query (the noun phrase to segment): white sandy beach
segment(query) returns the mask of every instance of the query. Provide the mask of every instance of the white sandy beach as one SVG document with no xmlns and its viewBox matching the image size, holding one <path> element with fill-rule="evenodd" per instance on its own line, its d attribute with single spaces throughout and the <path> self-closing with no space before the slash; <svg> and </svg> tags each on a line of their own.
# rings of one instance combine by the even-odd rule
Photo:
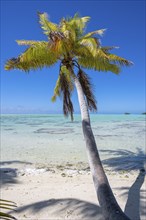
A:
<svg viewBox="0 0 146 220">
<path fill-rule="evenodd" d="M 35 169 L 17 170 L 4 168 L 1 172 L 2 181 L 1 196 L 3 198 L 11 200 L 16 202 L 18 207 L 15 212 L 8 212 L 14 215 L 17 219 L 22 220 L 26 219 L 33 220 L 47 220 L 70 219 L 74 220 L 93 219 L 103 220 L 101 212 L 96 196 L 90 172 L 82 170 L 62 169 L 51 169 L 46 170 L 42 168 L 34 170 Z M 144 172 L 135 171 L 131 172 L 111 172 L 107 171 L 108 178 L 116 198 L 122 208 L 132 220 L 145 220 L 146 212 L 145 206 L 146 202 L 145 191 Z"/>
</svg>

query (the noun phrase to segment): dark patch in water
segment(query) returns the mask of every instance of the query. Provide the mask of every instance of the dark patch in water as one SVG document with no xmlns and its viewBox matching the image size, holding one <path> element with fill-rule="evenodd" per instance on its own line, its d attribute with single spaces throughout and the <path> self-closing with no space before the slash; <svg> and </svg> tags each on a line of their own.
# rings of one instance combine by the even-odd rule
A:
<svg viewBox="0 0 146 220">
<path fill-rule="evenodd" d="M 71 122 L 73 121 L 69 121 L 65 123 L 68 124 L 74 124 L 72 125 L 77 124 L 81 124 L 81 122 L 79 121 L 75 121 Z"/>
<path fill-rule="evenodd" d="M 3 130 L 8 131 L 15 130 L 11 128 L 10 128 L 8 128 Z"/>
<path fill-rule="evenodd" d="M 44 124 L 43 122 L 41 123 L 27 123 L 27 125 L 34 126 L 36 126 Z"/>
<path fill-rule="evenodd" d="M 119 135 L 96 135 L 94 136 L 102 138 L 107 137 L 114 137 Z M 121 135 L 120 134 L 120 136 L 121 136 Z"/>
<path fill-rule="evenodd" d="M 43 128 L 42 129 L 38 129 L 35 131 L 33 132 L 35 133 L 39 133 L 54 134 L 65 134 L 69 133 L 74 132 L 74 130 L 69 128 L 70 129 L 60 129 L 56 130 L 55 128 L 55 130 L 51 129 L 47 129 Z"/>
</svg>

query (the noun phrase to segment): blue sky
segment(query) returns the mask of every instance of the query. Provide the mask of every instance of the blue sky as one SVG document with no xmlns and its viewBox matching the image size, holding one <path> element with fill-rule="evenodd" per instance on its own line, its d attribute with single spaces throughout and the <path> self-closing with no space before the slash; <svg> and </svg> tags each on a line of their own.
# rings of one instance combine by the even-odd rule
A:
<svg viewBox="0 0 146 220">
<path fill-rule="evenodd" d="M 90 16 L 91 20 L 88 24 L 87 31 L 91 31 L 103 28 L 108 28 L 101 40 L 103 46 L 118 46 L 120 48 L 112 51 L 116 54 L 134 62 L 133 67 L 123 68 L 121 73 L 117 76 L 110 72 L 105 73 L 88 70 L 85 71 L 92 79 L 94 86 L 95 95 L 97 99 L 99 113 L 122 113 L 126 112 L 137 113 L 145 112 L 145 25 L 145 1 L 87 1 L 83 0 L 63 1 L 44 1 L 42 0 L 12 1 L 3 0 L 1 3 L 1 109 L 2 113 L 62 113 L 62 102 L 58 99 L 55 104 L 50 101 L 53 94 L 53 89 L 58 76 L 58 64 L 48 69 L 39 70 L 34 72 L 32 71 L 28 74 L 17 70 L 8 72 L 4 70 L 4 64 L 7 59 L 17 56 L 26 49 L 22 46 L 18 46 L 15 40 L 19 39 L 34 40 L 47 40 L 40 27 L 37 16 L 37 11 L 43 12 L 47 12 L 51 21 L 58 23 L 61 18 L 69 15 L 72 16 L 77 12 L 82 16 Z M 73 100 L 75 111 L 79 113 L 79 109 L 76 92 L 73 96 Z"/>
</svg>

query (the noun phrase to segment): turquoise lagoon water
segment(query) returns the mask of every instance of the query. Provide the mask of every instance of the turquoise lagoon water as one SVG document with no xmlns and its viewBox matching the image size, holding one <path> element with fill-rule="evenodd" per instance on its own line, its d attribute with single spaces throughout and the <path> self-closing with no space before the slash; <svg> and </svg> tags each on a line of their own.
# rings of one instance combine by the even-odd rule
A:
<svg viewBox="0 0 146 220">
<path fill-rule="evenodd" d="M 79 163 L 86 163 L 87 159 L 84 140 L 82 132 L 81 119 L 80 115 L 75 115 L 72 123 L 69 118 L 66 118 L 62 115 L 53 115 L 1 115 L 1 160 L 3 164 L 7 162 L 12 163 L 16 161 L 21 164 L 30 163 L 35 165 L 40 164 L 63 164 L 70 163 L 74 164 Z M 145 141 L 145 115 L 103 115 L 97 114 L 95 115 L 91 115 L 91 123 L 101 158 L 104 164 L 114 168 L 115 169 L 136 169 L 143 166 L 144 161 Z"/>
</svg>

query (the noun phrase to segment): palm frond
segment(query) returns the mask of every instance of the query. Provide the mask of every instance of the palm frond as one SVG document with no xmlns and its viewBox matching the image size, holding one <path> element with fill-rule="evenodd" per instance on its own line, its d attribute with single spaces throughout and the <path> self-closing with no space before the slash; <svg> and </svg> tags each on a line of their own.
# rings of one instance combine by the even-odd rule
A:
<svg viewBox="0 0 146 220">
<path fill-rule="evenodd" d="M 66 39 L 56 39 L 52 44 L 50 49 L 57 55 L 60 55 L 60 57 L 67 56 L 67 55 L 71 50 L 71 45 L 69 41 L 66 41 Z"/>
<path fill-rule="evenodd" d="M 97 111 L 97 109 L 96 100 L 93 92 L 92 85 L 90 81 L 90 79 L 88 75 L 80 69 L 79 70 L 78 74 L 77 76 L 79 80 L 83 90 L 84 94 L 86 98 L 87 104 L 90 111 Z"/>
<path fill-rule="evenodd" d="M 90 16 L 83 16 L 85 17 L 81 17 L 81 19 L 83 23 L 84 27 L 85 27 L 87 22 L 89 22 L 90 18 L 91 20 Z"/>
<path fill-rule="evenodd" d="M 50 32 L 53 31 L 57 31 L 58 29 L 58 25 L 49 21 L 48 18 L 48 17 L 47 13 L 42 13 L 38 12 L 39 20 L 40 25 L 41 23 L 41 27 L 44 31 L 44 34 L 49 35 Z"/>
<path fill-rule="evenodd" d="M 28 45 L 31 46 L 29 45 L 34 45 L 38 44 L 45 43 L 45 41 L 41 41 L 27 40 L 17 40 L 15 41 L 19 44 L 17 45 L 26 45 L 24 46 Z"/>
<path fill-rule="evenodd" d="M 6 213 L 0 212 L 0 215 L 1 219 L 9 220 L 14 219 L 15 220 L 16 218 L 11 215 Z"/>
<path fill-rule="evenodd" d="M 130 66 L 134 63 L 126 59 L 121 57 L 114 54 L 108 54 L 108 59 L 115 64 L 122 66 Z"/>
<path fill-rule="evenodd" d="M 89 55 L 83 56 L 78 57 L 78 63 L 83 67 L 89 69 L 94 69 L 94 70 L 107 72 L 110 71 L 116 74 L 118 74 L 120 71 L 120 67 L 118 65 L 111 63 L 110 62 L 107 56 L 103 56 L 100 52 L 95 55 L 97 56 L 92 56 L 94 55 L 90 52 L 87 54 Z"/>
<path fill-rule="evenodd" d="M 70 113 L 71 119 L 72 121 L 73 119 L 73 111 L 74 113 L 73 105 L 71 99 L 71 92 L 68 85 L 68 81 L 64 73 L 63 72 L 60 76 L 61 92 L 62 90 L 63 100 L 63 111 L 65 116 L 68 116 Z"/>
<path fill-rule="evenodd" d="M 62 65 L 61 67 L 61 71 L 65 76 L 67 80 L 69 88 L 71 92 L 74 90 L 74 86 L 73 79 L 70 72 L 65 65 Z"/>
<path fill-rule="evenodd" d="M 97 52 L 97 49 L 99 46 L 100 45 L 97 39 L 95 38 L 90 38 L 92 37 L 88 38 L 84 38 L 78 41 L 78 45 L 79 43 L 82 48 L 84 47 L 85 48 L 92 53 L 93 57 Z"/>
<path fill-rule="evenodd" d="M 114 46 L 110 46 L 112 47 L 107 46 L 109 47 L 101 47 L 100 50 L 101 51 L 108 57 L 109 61 L 115 64 L 122 66 L 130 66 L 134 63 L 122 57 L 118 56 L 114 54 L 109 53 L 110 50 L 114 49 L 118 49 L 120 47 Z"/>
<path fill-rule="evenodd" d="M 101 49 L 103 52 L 108 53 L 109 53 L 110 50 L 114 49 L 118 49 L 120 47 L 116 46 L 102 46 Z"/>
<path fill-rule="evenodd" d="M 28 72 L 27 71 L 31 70 L 35 70 L 39 68 L 48 67 L 56 63 L 58 59 L 58 53 L 57 53 L 51 49 L 51 44 L 50 47 L 48 42 L 42 42 L 44 41 L 33 44 L 27 49 L 19 56 L 17 58 L 13 58 L 7 61 L 5 65 L 5 70 L 18 69 Z"/>
<path fill-rule="evenodd" d="M 0 199 L 0 209 L 13 210 L 14 210 L 15 207 L 17 207 L 15 203 L 11 201 Z M 0 211 L 0 215 L 1 219 L 11 220 L 12 219 L 17 219 L 15 217 L 9 214 L 2 211 Z"/>
<path fill-rule="evenodd" d="M 61 94 L 61 86 L 60 82 L 61 84 L 60 79 L 60 74 L 56 83 L 56 85 L 54 89 L 54 94 L 51 99 L 53 103 L 54 101 L 55 103 L 57 96 L 60 96 Z"/>
<path fill-rule="evenodd" d="M 75 56 L 77 59 L 81 57 L 86 57 L 87 56 L 88 58 L 89 54 L 91 54 L 91 52 L 89 48 L 84 45 L 83 45 L 79 42 L 77 42 L 74 47 L 73 50 L 73 52 Z"/>
<path fill-rule="evenodd" d="M 74 43 L 76 40 L 76 36 L 77 38 L 76 34 L 76 30 L 72 27 L 72 24 L 68 23 L 70 22 L 64 19 L 62 19 L 60 23 L 60 29 L 64 34 L 67 40 L 68 40 L 67 43 L 68 45 L 69 43 L 69 45 Z"/>
<path fill-rule="evenodd" d="M 76 13 L 73 18 L 69 19 L 68 24 L 69 22 L 69 24 L 72 28 L 72 30 L 73 28 L 76 34 L 76 37 L 77 39 L 83 35 L 84 31 L 85 28 L 87 23 L 90 19 L 90 18 L 89 16 L 83 17 L 81 17 Z"/>
<path fill-rule="evenodd" d="M 54 94 L 52 98 L 52 101 L 55 102 L 57 97 L 58 96 L 63 98 L 63 111 L 65 116 L 71 115 L 71 120 L 73 120 L 73 110 L 74 112 L 73 105 L 71 99 L 71 95 L 74 88 L 73 80 L 72 79 L 68 70 L 65 66 L 62 66 L 60 72 L 59 77 L 56 83 L 56 85 L 54 89 Z"/>
<path fill-rule="evenodd" d="M 70 18 L 69 21 L 69 22 L 73 24 L 73 23 L 76 24 L 76 28 L 77 27 L 82 30 L 83 30 L 83 27 L 84 29 L 87 24 L 88 21 L 89 23 L 90 17 L 91 16 L 88 16 L 80 17 L 79 13 L 77 13 L 73 16 L 75 17 Z"/>
<path fill-rule="evenodd" d="M 107 29 L 102 29 L 94 31 L 88 33 L 83 36 L 83 38 L 87 38 L 92 37 L 95 35 L 99 35 L 102 36 L 106 30 Z"/>
</svg>

